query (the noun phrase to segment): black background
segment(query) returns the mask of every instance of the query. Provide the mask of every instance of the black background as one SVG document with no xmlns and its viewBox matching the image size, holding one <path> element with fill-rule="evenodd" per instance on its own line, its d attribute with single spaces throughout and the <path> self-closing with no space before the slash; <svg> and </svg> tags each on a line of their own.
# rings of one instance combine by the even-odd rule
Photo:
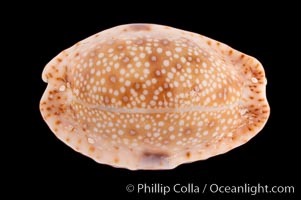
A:
<svg viewBox="0 0 301 200">
<path fill-rule="evenodd" d="M 208 6 L 202 5 L 197 6 L 189 2 L 171 3 L 168 7 L 156 2 L 142 2 L 138 4 L 111 2 L 111 5 L 99 4 L 81 4 L 63 7 L 59 4 L 32 5 L 31 9 L 25 11 L 14 26 L 17 31 L 12 31 L 12 35 L 16 35 L 19 50 L 24 58 L 17 66 L 20 77 L 26 79 L 20 83 L 20 91 L 27 94 L 21 98 L 25 106 L 14 104 L 24 110 L 17 119 L 12 115 L 13 120 L 25 119 L 14 127 L 18 137 L 16 145 L 17 152 L 12 156 L 12 166 L 18 167 L 11 173 L 15 175 L 11 186 L 20 188 L 22 194 L 31 197 L 41 197 L 38 191 L 44 195 L 56 197 L 65 196 L 83 196 L 87 198 L 94 195 L 99 199 L 117 198 L 120 193 L 123 198 L 134 199 L 140 199 L 147 198 L 147 194 L 128 193 L 125 189 L 126 184 L 153 183 L 159 183 L 171 186 L 177 183 L 183 184 L 192 183 L 200 185 L 216 183 L 222 185 L 262 184 L 275 185 L 295 185 L 295 193 L 299 193 L 298 181 L 300 176 L 300 167 L 297 163 L 300 159 L 297 136 L 300 132 L 297 121 L 298 117 L 292 116 L 291 111 L 299 111 L 295 104 L 298 80 L 293 78 L 295 63 L 295 59 L 288 59 L 294 52 L 289 45 L 294 45 L 293 39 L 295 14 L 282 5 L 270 5 L 266 7 L 260 4 L 239 5 L 230 9 L 218 4 Z M 207 160 L 182 165 L 173 170 L 161 171 L 131 171 L 98 164 L 89 158 L 77 153 L 58 140 L 42 119 L 38 108 L 40 99 L 47 85 L 41 79 L 41 73 L 46 63 L 63 50 L 83 39 L 102 30 L 121 24 L 138 22 L 163 24 L 190 31 L 199 33 L 225 43 L 245 53 L 256 57 L 264 66 L 268 80 L 267 95 L 271 108 L 271 115 L 264 129 L 248 143 L 225 154 L 214 157 Z M 223 199 L 227 197 L 234 199 L 291 199 L 296 198 L 297 194 L 244 195 L 230 194 L 226 195 L 218 194 L 172 194 L 164 197 L 161 193 L 153 196 L 157 199 L 165 199 L 172 196 L 176 199 Z"/>
</svg>

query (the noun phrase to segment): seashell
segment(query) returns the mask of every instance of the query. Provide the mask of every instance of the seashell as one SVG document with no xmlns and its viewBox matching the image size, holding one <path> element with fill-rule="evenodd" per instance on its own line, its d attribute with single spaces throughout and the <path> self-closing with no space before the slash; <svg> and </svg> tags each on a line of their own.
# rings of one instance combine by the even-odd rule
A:
<svg viewBox="0 0 301 200">
<path fill-rule="evenodd" d="M 93 159 L 99 163 L 132 170 L 143 169 L 171 169 L 181 164 L 202 160 L 224 153 L 247 142 L 263 128 L 269 116 L 269 106 L 265 94 L 266 81 L 264 69 L 259 61 L 222 43 L 198 34 L 162 25 L 148 24 L 127 24 L 105 30 L 79 42 L 59 54 L 48 63 L 43 71 L 42 78 L 48 85 L 40 103 L 40 110 L 45 121 L 58 138 L 75 150 Z"/>
</svg>

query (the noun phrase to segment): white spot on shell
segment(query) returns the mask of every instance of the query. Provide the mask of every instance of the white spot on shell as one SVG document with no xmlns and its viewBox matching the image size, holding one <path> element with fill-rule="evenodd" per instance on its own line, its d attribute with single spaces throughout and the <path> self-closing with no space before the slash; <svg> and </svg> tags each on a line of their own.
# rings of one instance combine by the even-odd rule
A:
<svg viewBox="0 0 301 200">
<path fill-rule="evenodd" d="M 174 127 L 172 126 L 171 126 L 167 129 L 170 131 L 174 131 Z"/>
<path fill-rule="evenodd" d="M 245 115 L 248 111 L 248 109 L 244 108 L 246 109 L 240 109 L 239 111 L 241 115 Z"/>
<path fill-rule="evenodd" d="M 59 88 L 60 93 L 61 92 L 65 91 L 66 87 L 65 85 L 61 85 Z"/>
<path fill-rule="evenodd" d="M 144 127 L 145 130 L 149 130 L 151 127 L 151 125 L 150 124 L 146 124 Z"/>
<path fill-rule="evenodd" d="M 254 77 L 251 78 L 252 83 L 258 83 L 258 79 Z"/>
<path fill-rule="evenodd" d="M 116 77 L 115 76 L 111 76 L 110 79 L 111 82 L 114 83 L 116 82 Z"/>
<path fill-rule="evenodd" d="M 201 122 L 200 120 L 197 124 L 198 126 L 202 126 L 203 124 L 202 120 Z"/>
<path fill-rule="evenodd" d="M 158 126 L 162 126 L 160 127 L 164 126 L 164 122 L 162 121 L 161 120 L 158 124 Z"/>
<path fill-rule="evenodd" d="M 95 142 L 96 141 L 92 138 L 88 137 L 88 139 L 87 139 L 90 144 L 94 144 Z"/>
<path fill-rule="evenodd" d="M 98 58 L 102 58 L 104 55 L 104 53 L 99 53 L 98 56 Z"/>
<path fill-rule="evenodd" d="M 169 67 L 169 60 L 164 60 L 163 63 L 163 65 L 167 67 L 168 65 Z"/>
<path fill-rule="evenodd" d="M 126 80 L 125 85 L 125 86 L 129 87 L 131 84 L 132 83 L 128 80 Z"/>
<path fill-rule="evenodd" d="M 124 131 L 122 130 L 118 130 L 118 135 L 123 135 L 124 133 Z"/>
<path fill-rule="evenodd" d="M 157 48 L 157 53 L 162 53 L 163 49 L 162 51 L 162 48 L 158 47 L 160 48 Z"/>
<path fill-rule="evenodd" d="M 125 87 L 122 86 L 120 89 L 120 92 L 124 93 L 126 91 Z"/>
<path fill-rule="evenodd" d="M 181 47 L 177 47 L 175 48 L 176 52 L 181 52 L 182 50 L 182 48 Z"/>
<path fill-rule="evenodd" d="M 126 58 L 123 58 L 123 62 L 125 63 L 129 62 L 129 58 L 128 57 L 124 57 Z"/>
</svg>

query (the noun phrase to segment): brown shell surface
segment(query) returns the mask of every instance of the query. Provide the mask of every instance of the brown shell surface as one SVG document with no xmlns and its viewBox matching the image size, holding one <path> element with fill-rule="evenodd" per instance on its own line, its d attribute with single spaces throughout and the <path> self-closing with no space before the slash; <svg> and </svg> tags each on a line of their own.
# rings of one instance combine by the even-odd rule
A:
<svg viewBox="0 0 301 200">
<path fill-rule="evenodd" d="M 63 51 L 49 62 L 43 71 L 42 78 L 48 84 L 40 103 L 40 110 L 45 121 L 58 138 L 75 150 L 91 158 L 100 163 L 133 170 L 142 169 L 171 169 L 181 164 L 205 159 L 228 151 L 247 142 L 261 130 L 267 121 L 270 112 L 265 92 L 266 82 L 264 70 L 259 61 L 224 44 L 201 35 L 166 26 L 151 24 L 128 24 L 105 30 L 79 42 L 73 46 Z"/>
</svg>

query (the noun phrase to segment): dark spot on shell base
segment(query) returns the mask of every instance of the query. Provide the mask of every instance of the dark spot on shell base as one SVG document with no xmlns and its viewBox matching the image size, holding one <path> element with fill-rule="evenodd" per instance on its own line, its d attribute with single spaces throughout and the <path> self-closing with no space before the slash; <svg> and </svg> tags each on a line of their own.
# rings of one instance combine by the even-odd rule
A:
<svg viewBox="0 0 301 200">
<path fill-rule="evenodd" d="M 141 164 L 147 168 L 157 168 L 159 166 L 168 166 L 169 162 L 169 155 L 163 152 L 158 153 L 154 153 L 146 152 L 142 154 L 140 161 Z"/>
</svg>

